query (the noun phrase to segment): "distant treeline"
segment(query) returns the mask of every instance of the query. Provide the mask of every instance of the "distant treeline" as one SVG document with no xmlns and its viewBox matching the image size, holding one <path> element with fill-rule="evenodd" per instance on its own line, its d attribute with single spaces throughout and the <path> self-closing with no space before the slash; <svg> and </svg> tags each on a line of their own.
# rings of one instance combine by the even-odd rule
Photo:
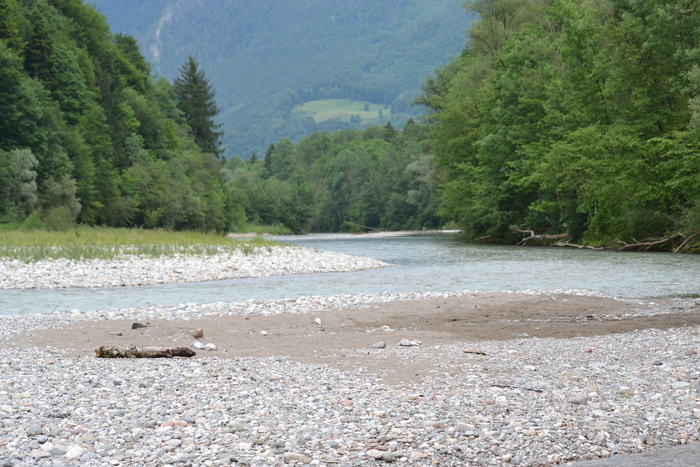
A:
<svg viewBox="0 0 700 467">
<path fill-rule="evenodd" d="M 330 232 L 370 229 L 413 229 L 441 227 L 442 221 L 437 214 L 439 178 L 439 169 L 433 164 L 426 126 L 419 126 L 410 119 L 403 131 L 397 131 L 389 123 L 382 127 L 373 126 L 363 130 L 344 130 L 333 133 L 317 132 L 295 144 L 290 139 L 284 139 L 269 148 L 263 157 L 255 155 L 249 160 L 232 159 L 227 162 L 224 172 L 227 182 L 237 193 L 236 199 L 245 210 L 247 218 L 254 223 L 267 225 L 282 224 L 295 232 L 323 231 Z"/>
</svg>

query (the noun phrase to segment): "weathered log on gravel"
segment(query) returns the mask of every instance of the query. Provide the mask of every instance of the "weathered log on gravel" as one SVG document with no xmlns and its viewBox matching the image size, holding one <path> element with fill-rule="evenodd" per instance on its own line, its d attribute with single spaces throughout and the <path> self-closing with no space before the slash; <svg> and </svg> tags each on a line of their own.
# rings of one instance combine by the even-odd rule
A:
<svg viewBox="0 0 700 467">
<path fill-rule="evenodd" d="M 191 348 L 187 347 L 165 348 L 167 347 L 153 347 L 128 345 L 130 346 L 99 346 L 94 349 L 97 358 L 161 358 L 184 357 L 191 357 L 197 354 Z"/>
</svg>

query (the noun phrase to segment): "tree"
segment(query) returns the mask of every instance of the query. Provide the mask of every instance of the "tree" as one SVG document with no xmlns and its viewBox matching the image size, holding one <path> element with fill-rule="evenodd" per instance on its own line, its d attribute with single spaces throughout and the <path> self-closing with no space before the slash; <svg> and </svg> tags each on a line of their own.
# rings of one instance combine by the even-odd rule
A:
<svg viewBox="0 0 700 467">
<path fill-rule="evenodd" d="M 22 52 L 25 45 L 20 33 L 20 28 L 16 21 L 17 21 L 20 16 L 17 12 L 18 8 L 14 0 L 0 0 L 0 39 L 4 40 L 8 47 L 15 52 Z"/>
<path fill-rule="evenodd" d="M 218 157 L 222 156 L 221 141 L 224 132 L 218 131 L 221 125 L 214 122 L 214 118 L 218 115 L 219 111 L 215 99 L 215 92 L 196 60 L 190 56 L 180 69 L 180 73 L 174 83 L 174 89 L 178 99 L 178 107 L 184 114 L 187 123 L 196 143 L 203 151 L 213 154 Z"/>
<path fill-rule="evenodd" d="M 35 8 L 31 13 L 30 18 L 32 26 L 28 43 L 27 42 L 25 53 L 25 67 L 31 76 L 39 79 L 50 89 L 54 88 L 52 81 L 56 74 L 54 54 L 54 45 L 51 37 L 48 31 L 48 26 L 45 18 L 39 10 Z"/>
<path fill-rule="evenodd" d="M 7 220 L 21 219 L 30 213 L 38 203 L 36 179 L 36 167 L 38 162 L 29 149 L 17 149 L 6 152 L 0 149 L 0 219 Z"/>
</svg>

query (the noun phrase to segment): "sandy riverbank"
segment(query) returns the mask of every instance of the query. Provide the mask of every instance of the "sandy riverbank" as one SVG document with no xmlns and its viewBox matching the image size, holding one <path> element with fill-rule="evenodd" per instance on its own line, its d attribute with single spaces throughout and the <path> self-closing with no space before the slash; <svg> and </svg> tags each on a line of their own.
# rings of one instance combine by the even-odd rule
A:
<svg viewBox="0 0 700 467">
<path fill-rule="evenodd" d="M 96 345 L 127 345 L 172 347 L 191 346 L 196 341 L 216 344 L 215 352 L 200 351 L 198 357 L 216 357 L 221 358 L 282 356 L 300 361 L 373 368 L 387 372 L 387 381 L 414 380 L 428 368 L 413 368 L 412 362 L 387 361 L 382 354 L 372 351 L 373 344 L 383 340 L 390 346 L 397 346 L 401 340 L 420 341 L 424 347 L 490 340 L 507 340 L 528 338 L 568 338 L 616 334 L 645 329 L 665 329 L 700 325 L 700 306 L 672 300 L 622 300 L 600 297 L 553 294 L 478 293 L 417 300 L 403 300 L 366 304 L 362 307 L 334 309 L 331 303 L 321 311 L 289 312 L 278 310 L 261 314 L 241 306 L 224 316 L 190 319 L 186 311 L 180 313 L 180 319 L 157 319 L 157 306 L 150 317 L 139 316 L 136 308 L 133 319 L 92 320 L 18 336 L 9 341 L 10 345 L 22 347 L 40 345 L 64 350 L 73 356 L 92 356 Z M 204 337 L 193 340 L 190 331 L 194 329 L 203 329 Z M 346 351 L 359 352 L 368 350 L 365 355 L 345 356 Z M 147 326 L 135 330 L 131 327 L 136 321 Z"/>
</svg>

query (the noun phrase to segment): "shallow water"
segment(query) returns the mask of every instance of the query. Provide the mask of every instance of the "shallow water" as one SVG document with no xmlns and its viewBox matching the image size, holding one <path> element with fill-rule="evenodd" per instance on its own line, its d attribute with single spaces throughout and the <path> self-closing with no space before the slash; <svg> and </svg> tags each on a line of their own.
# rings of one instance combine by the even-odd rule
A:
<svg viewBox="0 0 700 467">
<path fill-rule="evenodd" d="M 686 297 L 700 294 L 700 256 L 663 253 L 629 253 L 554 247 L 550 248 L 477 245 L 464 242 L 456 235 L 370 238 L 344 235 L 315 235 L 299 237 L 276 237 L 277 240 L 315 248 L 374 258 L 394 264 L 394 267 L 367 271 L 234 280 L 214 282 L 105 289 L 72 289 L 16 291 L 0 291 L 0 314 L 19 314 L 49 312 L 56 310 L 90 310 L 155 305 L 174 305 L 182 303 L 237 302 L 252 299 L 262 300 L 311 296 L 381 292 L 452 292 L 473 291 L 578 290 L 618 297 Z"/>
</svg>

